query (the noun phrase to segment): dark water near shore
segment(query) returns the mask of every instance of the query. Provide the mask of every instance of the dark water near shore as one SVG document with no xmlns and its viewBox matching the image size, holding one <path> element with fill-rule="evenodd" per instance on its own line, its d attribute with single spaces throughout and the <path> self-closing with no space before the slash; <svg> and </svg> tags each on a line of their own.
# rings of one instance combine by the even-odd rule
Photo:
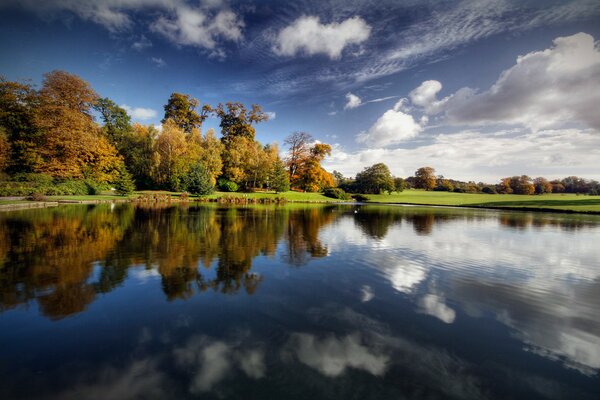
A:
<svg viewBox="0 0 600 400">
<path fill-rule="evenodd" d="M 217 398 L 234 399 L 513 399 L 600 399 L 600 217 L 414 207 L 352 206 L 304 206 L 229 208 L 212 206 L 137 207 L 126 205 L 74 206 L 0 213 L 0 399 L 155 399 Z"/>
</svg>

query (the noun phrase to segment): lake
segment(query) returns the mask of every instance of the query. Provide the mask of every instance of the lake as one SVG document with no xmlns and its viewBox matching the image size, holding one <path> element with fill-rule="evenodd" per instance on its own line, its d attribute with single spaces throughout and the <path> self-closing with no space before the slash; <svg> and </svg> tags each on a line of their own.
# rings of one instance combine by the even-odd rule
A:
<svg viewBox="0 0 600 400">
<path fill-rule="evenodd" d="M 405 399 L 542 399 L 600 399 L 600 216 L 507 212 L 461 209 L 364 205 L 298 205 L 236 208 L 211 205 L 141 206 L 111 204 L 88 206 L 80 205 L 0 213 L 0 399 Z"/>
</svg>

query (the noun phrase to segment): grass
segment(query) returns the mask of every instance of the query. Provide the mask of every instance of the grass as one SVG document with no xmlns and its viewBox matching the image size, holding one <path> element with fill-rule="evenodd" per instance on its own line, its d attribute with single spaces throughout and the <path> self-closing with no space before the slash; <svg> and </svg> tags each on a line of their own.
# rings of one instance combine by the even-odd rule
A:
<svg viewBox="0 0 600 400">
<path fill-rule="evenodd" d="M 496 208 L 578 212 L 585 212 L 600 213 L 600 196 L 590 196 L 570 194 L 553 194 L 526 196 L 520 195 L 501 195 L 475 194 L 425 191 L 419 190 L 408 190 L 398 193 L 374 195 L 366 195 L 369 203 L 405 204 Z M 255 198 L 285 198 L 288 202 L 320 203 L 339 203 L 340 200 L 329 198 L 319 193 L 307 193 L 290 191 L 282 193 L 269 192 L 239 193 L 216 192 L 206 197 L 212 199 L 224 196 Z M 97 201 L 123 200 L 129 197 L 104 194 L 102 195 L 65 196 L 49 196 L 48 201 L 69 200 L 84 201 L 88 200 Z M 137 191 L 130 197 L 135 198 L 140 195 L 157 194 L 169 194 L 175 198 L 181 193 L 162 191 Z M 26 200 L 0 200 L 0 205 L 26 203 Z M 190 196 L 190 201 L 194 200 L 197 196 Z"/>
<path fill-rule="evenodd" d="M 439 192 L 416 190 L 408 190 L 398 193 L 374 195 L 367 195 L 368 202 L 377 203 L 410 204 L 452 206 L 487 207 L 492 208 L 527 209 L 559 210 L 563 211 L 586 212 L 600 212 L 600 196 L 591 196 L 571 194 L 552 194 L 525 196 L 521 195 L 498 195 Z"/>
</svg>

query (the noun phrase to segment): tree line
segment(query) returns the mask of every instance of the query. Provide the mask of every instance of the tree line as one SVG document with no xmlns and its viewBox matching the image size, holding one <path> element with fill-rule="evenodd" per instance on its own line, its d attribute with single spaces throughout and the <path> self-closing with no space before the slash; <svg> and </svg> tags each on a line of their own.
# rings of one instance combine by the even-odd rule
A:
<svg viewBox="0 0 600 400">
<path fill-rule="evenodd" d="M 574 193 L 594 195 L 600 195 L 600 182 L 593 180 L 589 180 L 575 176 L 571 176 L 561 179 L 549 180 L 543 177 L 531 178 L 525 175 L 502 178 L 498 184 L 491 184 L 471 181 L 467 182 L 446 178 L 442 175 L 436 175 L 435 169 L 431 167 L 422 167 L 416 170 L 414 175 L 406 178 L 394 177 L 387 166 L 382 163 L 378 163 L 364 169 L 353 178 L 347 178 L 337 171 L 333 172 L 337 186 L 346 192 L 355 193 L 374 194 L 400 192 L 406 189 L 422 189 L 428 191 L 440 191 L 464 193 L 511 194 L 529 195 L 551 193 Z"/>
<path fill-rule="evenodd" d="M 286 138 L 285 143 L 290 146 L 289 156 L 282 159 L 277 144 L 261 144 L 255 137 L 255 126 L 269 119 L 258 104 L 248 107 L 236 101 L 213 106 L 203 103 L 187 94 L 172 93 L 165 105 L 161 128 L 132 122 L 126 111 L 109 98 L 100 97 L 88 82 L 75 75 L 62 71 L 53 71 L 44 75 L 41 88 L 37 91 L 31 84 L 9 81 L 0 77 L 0 172 L 2 176 L 0 195 L 27 195 L 29 190 L 37 190 L 47 194 L 93 194 L 112 186 L 122 193 L 129 193 L 136 189 L 161 189 L 173 191 L 186 191 L 197 194 L 208 194 L 216 187 L 224 191 L 265 189 L 280 192 L 289 190 L 291 185 L 298 190 L 319 191 L 333 185 L 333 176 L 321 167 L 322 160 L 331 153 L 331 145 L 315 142 L 309 134 L 297 131 Z M 212 128 L 202 133 L 202 125 L 210 115 L 219 119 L 220 139 Z"/>
</svg>

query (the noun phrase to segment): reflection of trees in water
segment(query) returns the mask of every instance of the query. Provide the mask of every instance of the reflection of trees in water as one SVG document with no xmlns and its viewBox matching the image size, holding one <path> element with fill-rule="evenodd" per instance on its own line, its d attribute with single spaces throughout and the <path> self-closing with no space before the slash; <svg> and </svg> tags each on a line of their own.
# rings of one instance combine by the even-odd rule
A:
<svg viewBox="0 0 600 400">
<path fill-rule="evenodd" d="M 1 231 L 6 232 L 3 248 L 5 252 L 0 265 L 0 308 L 10 308 L 37 296 L 43 313 L 52 318 L 59 318 L 84 309 L 95 297 L 94 287 L 86 281 L 92 272 L 94 261 L 104 258 L 110 249 L 123 237 L 124 231 L 131 218 L 131 208 L 121 208 L 115 212 L 111 212 L 105 207 L 68 207 L 2 215 L 0 222 Z"/>
<path fill-rule="evenodd" d="M 235 293 L 242 289 L 252 295 L 263 279 L 251 271 L 253 259 L 259 255 L 274 256 L 279 241 L 285 237 L 288 241 L 289 261 L 296 265 L 306 262 L 308 256 L 319 257 L 327 254 L 327 250 L 317 238 L 321 226 L 332 221 L 335 216 L 320 207 L 294 211 L 287 208 L 221 208 L 211 207 L 161 206 L 157 207 L 124 205 L 111 208 L 103 205 L 87 207 L 76 206 L 27 211 L 0 215 L 0 311 L 37 298 L 42 314 L 52 318 L 61 318 L 84 310 L 95 298 L 97 293 L 107 293 L 125 282 L 130 267 L 144 265 L 148 269 L 155 268 L 161 277 L 162 288 L 168 299 L 189 298 L 197 290 L 203 291 L 211 289 L 224 293 Z M 91 281 L 94 265 L 98 265 L 98 275 Z M 214 273 L 208 272 L 214 264 Z"/>
<path fill-rule="evenodd" d="M 327 247 L 319 240 L 318 235 L 321 228 L 334 220 L 338 214 L 334 213 L 335 207 L 325 207 L 321 208 L 311 208 L 296 212 L 290 213 L 286 228 L 287 249 L 284 255 L 284 259 L 287 263 L 298 266 L 306 264 L 312 258 L 326 257 L 328 253 Z"/>
<path fill-rule="evenodd" d="M 536 228 L 542 228 L 551 227 L 558 228 L 564 231 L 575 231 L 587 228 L 597 227 L 600 218 L 596 216 L 572 215 L 558 215 L 540 214 L 521 212 L 523 213 L 503 213 L 499 215 L 498 222 L 504 227 L 520 230 L 526 229 L 531 227 Z"/>
</svg>

